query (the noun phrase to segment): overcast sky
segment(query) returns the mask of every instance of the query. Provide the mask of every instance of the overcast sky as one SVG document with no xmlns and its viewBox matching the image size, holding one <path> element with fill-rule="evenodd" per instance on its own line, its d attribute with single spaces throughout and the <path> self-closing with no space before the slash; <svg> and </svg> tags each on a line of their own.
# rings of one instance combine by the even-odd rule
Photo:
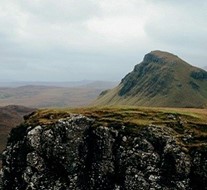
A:
<svg viewBox="0 0 207 190">
<path fill-rule="evenodd" d="M 0 81 L 66 81 L 89 80 L 109 80 L 118 81 L 131 71 L 135 65 L 141 62 L 145 54 L 153 50 L 164 50 L 175 54 L 193 65 L 203 67 L 207 65 L 207 0 L 94 0 L 0 0 Z"/>
</svg>

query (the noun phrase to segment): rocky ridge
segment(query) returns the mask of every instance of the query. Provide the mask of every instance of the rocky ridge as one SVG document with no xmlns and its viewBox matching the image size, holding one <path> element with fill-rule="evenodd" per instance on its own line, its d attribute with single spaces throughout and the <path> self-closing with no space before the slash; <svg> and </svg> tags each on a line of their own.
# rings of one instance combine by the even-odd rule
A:
<svg viewBox="0 0 207 190">
<path fill-rule="evenodd" d="M 159 125 L 152 125 L 142 126 L 127 124 L 108 122 L 100 122 L 93 117 L 88 117 L 81 115 L 71 114 L 47 124 L 37 123 L 33 125 L 27 122 L 12 130 L 7 146 L 6 150 L 3 155 L 3 189 L 7 190 L 46 189 L 67 190 L 72 189 L 83 190 L 87 189 L 94 190 L 130 190 L 137 189 L 144 190 L 148 189 L 152 190 L 202 190 L 207 189 L 207 164 L 206 160 L 207 154 L 207 144 L 190 149 L 186 148 L 183 143 L 189 141 L 193 138 L 191 134 L 185 135 L 182 142 L 180 140 L 177 131 L 172 128 Z M 175 120 L 176 116 L 171 114 L 167 116 Z M 178 127 L 182 128 L 183 122 L 178 122 Z"/>
</svg>

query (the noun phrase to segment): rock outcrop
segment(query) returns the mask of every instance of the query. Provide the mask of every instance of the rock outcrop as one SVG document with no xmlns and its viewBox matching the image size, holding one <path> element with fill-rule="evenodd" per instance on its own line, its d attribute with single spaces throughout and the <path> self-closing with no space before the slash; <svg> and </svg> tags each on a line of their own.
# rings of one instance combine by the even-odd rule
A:
<svg viewBox="0 0 207 190">
<path fill-rule="evenodd" d="M 136 131 L 129 133 L 128 126 L 120 125 L 104 125 L 93 119 L 80 115 L 72 115 L 69 117 L 63 118 L 52 124 L 40 125 L 33 125 L 23 124 L 11 131 L 6 150 L 3 155 L 3 189 L 6 190 L 55 190 L 123 190 L 203 190 L 207 189 L 207 147 L 199 148 L 195 148 L 189 151 L 177 139 L 174 130 L 168 127 L 150 125 L 147 127 L 136 126 Z"/>
<path fill-rule="evenodd" d="M 1 167 L 1 163 L 2 153 L 6 146 L 7 141 L 7 137 L 11 129 L 23 122 L 23 116 L 35 111 L 37 109 L 33 108 L 30 108 L 18 105 L 7 105 L 9 106 L 0 107 L 0 169 Z"/>
</svg>

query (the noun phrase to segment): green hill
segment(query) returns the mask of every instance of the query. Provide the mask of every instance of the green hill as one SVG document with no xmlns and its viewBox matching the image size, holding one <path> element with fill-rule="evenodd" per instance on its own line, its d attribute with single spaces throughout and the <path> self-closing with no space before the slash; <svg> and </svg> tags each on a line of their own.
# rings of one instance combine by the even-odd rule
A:
<svg viewBox="0 0 207 190">
<path fill-rule="evenodd" d="M 141 106 L 164 107 L 207 107 L 207 72 L 199 68 L 193 66 L 181 59 L 177 56 L 170 53 L 159 51 L 152 51 L 146 55 L 141 63 L 135 66 L 133 71 L 128 74 L 124 77 L 119 85 L 113 89 L 102 92 L 98 98 L 94 103 L 96 105 L 134 105 Z"/>
</svg>

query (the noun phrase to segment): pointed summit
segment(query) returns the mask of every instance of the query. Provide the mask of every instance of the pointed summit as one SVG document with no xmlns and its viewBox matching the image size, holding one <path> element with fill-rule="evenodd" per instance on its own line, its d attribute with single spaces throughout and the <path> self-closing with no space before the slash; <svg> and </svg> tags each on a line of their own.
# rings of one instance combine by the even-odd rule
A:
<svg viewBox="0 0 207 190">
<path fill-rule="evenodd" d="M 101 93 L 101 94 L 94 104 L 98 105 L 114 105 L 118 104 L 125 105 L 151 106 L 166 107 L 207 107 L 207 72 L 201 69 L 194 67 L 181 59 L 177 56 L 170 53 L 156 50 L 149 53 L 145 55 L 143 61 L 139 64 L 135 66 L 133 71 L 128 74 L 124 77 L 119 85 L 115 88 L 106 92 Z"/>
</svg>

